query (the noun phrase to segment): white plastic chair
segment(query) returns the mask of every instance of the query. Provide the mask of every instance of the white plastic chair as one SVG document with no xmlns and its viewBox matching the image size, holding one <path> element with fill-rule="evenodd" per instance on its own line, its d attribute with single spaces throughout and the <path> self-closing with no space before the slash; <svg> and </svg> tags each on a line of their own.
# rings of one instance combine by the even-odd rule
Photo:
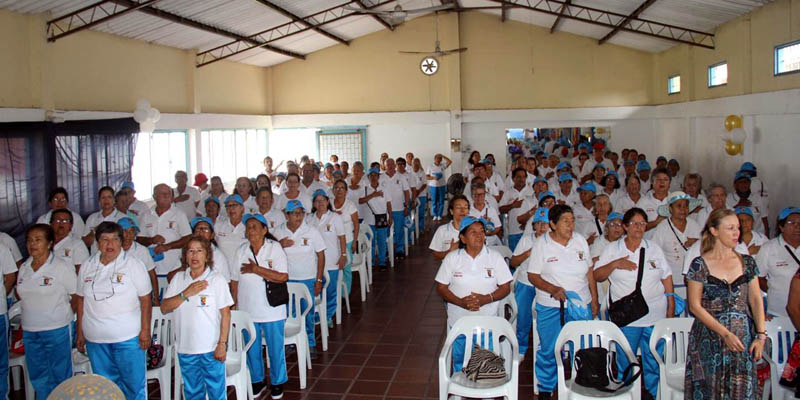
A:
<svg viewBox="0 0 800 400">
<path fill-rule="evenodd" d="M 509 235 L 509 230 L 510 229 L 507 228 L 503 229 L 503 236 L 502 240 L 504 244 L 508 245 L 509 243 L 509 239 L 508 241 Z M 502 219 L 503 227 L 508 227 L 509 225 L 509 219 L 508 214 L 502 214 Z"/>
<path fill-rule="evenodd" d="M 388 228 L 387 239 L 387 252 L 389 260 L 389 266 L 394 269 L 395 265 L 395 259 L 393 231 L 394 221 Z"/>
<path fill-rule="evenodd" d="M 337 278 L 336 295 L 337 299 L 335 317 L 335 323 L 339 325 L 341 324 L 342 314 L 342 303 L 344 302 L 346 307 L 347 313 L 351 313 L 350 304 L 346 284 L 343 278 L 343 271 L 340 271 Z M 359 272 L 359 279 L 361 282 L 363 302 L 365 300 L 365 284 L 366 278 L 361 270 L 357 270 L 353 271 L 352 266 L 350 271 Z"/>
<path fill-rule="evenodd" d="M 319 295 L 315 296 L 315 304 L 314 308 L 316 313 L 319 315 L 322 346 L 323 351 L 327 351 L 328 345 L 329 328 L 327 322 L 327 288 L 329 287 L 331 279 L 328 271 L 324 269 L 323 286 Z"/>
<path fill-rule="evenodd" d="M 364 232 L 365 241 L 364 239 L 362 246 L 365 246 L 362 251 L 365 256 L 366 260 L 367 274 L 367 285 L 371 285 L 373 282 L 373 260 L 372 231 Z"/>
<path fill-rule="evenodd" d="M 26 400 L 35 400 L 35 394 L 34 389 L 30 381 L 25 361 L 25 354 L 16 354 L 9 351 L 9 373 L 13 367 L 20 367 L 22 371 L 22 378 L 25 389 L 25 396 Z M 22 302 L 15 302 L 8 310 L 7 316 L 10 324 L 20 326 L 20 322 L 22 309 Z M 11 340 L 10 334 L 8 339 Z"/>
<path fill-rule="evenodd" d="M 695 318 L 670 318 L 660 320 L 655 324 L 649 343 L 650 351 L 659 365 L 659 375 L 658 400 L 679 400 L 684 398 L 684 382 L 689 334 Z M 657 353 L 657 344 L 664 340 L 664 359 Z"/>
<path fill-rule="evenodd" d="M 91 375 L 92 373 L 91 364 L 89 359 L 87 355 L 80 353 L 77 349 L 73 348 L 72 351 L 73 376 L 78 374 Z"/>
<path fill-rule="evenodd" d="M 768 337 L 771 341 L 771 354 L 765 354 L 766 358 L 770 365 L 770 384 L 773 400 L 783 400 L 794 399 L 794 393 L 789 389 L 779 384 L 779 380 L 782 373 L 792 346 L 796 331 L 790 319 L 786 317 L 776 317 L 771 320 L 766 322 L 766 332 Z"/>
<path fill-rule="evenodd" d="M 597 398 L 641 400 L 641 375 L 634 380 L 632 384 L 616 393 L 612 394 L 581 386 L 574 382 L 575 376 L 574 371 L 569 380 L 565 380 L 565 372 L 561 352 L 565 345 L 571 343 L 575 352 L 580 348 L 597 347 L 603 347 L 610 351 L 616 351 L 615 343 L 621 348 L 624 354 L 617 357 L 625 356 L 631 362 L 638 362 L 626 338 L 620 329 L 613 322 L 592 320 L 593 321 L 576 321 L 568 322 L 562 329 L 556 341 L 554 350 L 557 367 L 558 381 L 558 393 L 560 399 L 593 399 Z M 578 370 L 574 364 L 574 352 L 572 360 L 572 371 Z"/>
<path fill-rule="evenodd" d="M 368 260 L 367 254 L 369 254 L 369 248 L 367 244 L 367 239 L 366 235 L 360 232 L 357 242 L 358 243 L 357 247 L 359 252 L 360 258 L 359 263 L 352 262 L 355 261 L 351 258 L 352 263 L 351 270 L 354 273 L 358 273 L 361 292 L 361 301 L 366 302 L 366 295 L 369 290 L 369 285 L 367 284 L 369 271 L 370 270 Z M 339 312 L 337 308 L 337 324 L 341 323 L 339 317 L 338 319 Z M 349 312 L 349 299 L 348 301 L 348 314 Z"/>
<path fill-rule="evenodd" d="M 508 265 L 510 265 L 510 261 L 513 255 L 512 251 L 511 250 L 508 246 L 502 245 L 495 245 L 493 246 L 488 246 L 490 250 L 491 249 L 497 251 L 501 254 L 506 261 Z"/>
<path fill-rule="evenodd" d="M 312 308 L 308 307 L 301 313 L 301 300 L 305 300 L 309 305 L 312 300 L 312 296 L 308 289 L 304 284 L 293 282 L 288 282 L 289 301 L 287 313 L 287 318 L 285 326 L 285 345 L 295 344 L 299 373 L 300 389 L 305 389 L 307 382 L 306 376 L 307 374 L 306 368 L 311 369 L 310 350 L 305 328 L 305 317 Z"/>
<path fill-rule="evenodd" d="M 158 368 L 152 369 L 148 369 L 146 373 L 147 380 L 158 380 L 162 400 L 171 400 L 172 393 L 171 386 L 171 374 L 174 355 L 175 357 L 175 337 L 176 333 L 170 317 L 166 316 L 161 313 L 160 307 L 153 307 L 151 317 L 151 333 L 156 341 L 163 346 L 163 353 L 162 364 Z"/>
<path fill-rule="evenodd" d="M 448 334 L 438 359 L 439 383 L 439 400 L 447 400 L 451 395 L 476 398 L 482 398 L 505 397 L 510 400 L 518 399 L 518 375 L 520 358 L 518 354 L 519 350 L 515 331 L 511 325 L 501 317 L 485 316 L 465 316 L 458 319 Z M 463 365 L 466 366 L 471 355 L 473 344 L 481 345 L 504 357 L 507 377 L 504 381 L 480 382 L 474 382 L 468 379 L 463 372 L 452 374 L 452 344 L 460 334 L 466 337 L 465 344 Z M 502 346 L 500 342 L 501 338 L 505 339 Z M 473 343 L 474 336 L 477 341 Z"/>
<path fill-rule="evenodd" d="M 256 333 L 254 324 L 249 314 L 243 311 L 233 310 L 231 313 L 231 320 L 228 339 L 228 345 L 225 364 L 226 368 L 226 386 L 234 386 L 237 399 L 245 399 L 252 400 L 254 397 L 252 391 L 252 384 L 247 365 L 247 353 L 251 346 L 254 344 Z M 248 331 L 248 341 L 244 340 L 243 330 Z"/>
</svg>

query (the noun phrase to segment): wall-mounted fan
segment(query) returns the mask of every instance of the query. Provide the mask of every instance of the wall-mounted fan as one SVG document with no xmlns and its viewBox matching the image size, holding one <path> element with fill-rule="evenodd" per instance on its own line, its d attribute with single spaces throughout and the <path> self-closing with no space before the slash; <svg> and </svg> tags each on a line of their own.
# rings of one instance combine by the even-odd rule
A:
<svg viewBox="0 0 800 400">
<path fill-rule="evenodd" d="M 453 8 L 454 4 L 452 3 L 442 5 L 424 8 L 404 10 L 400 5 L 396 5 L 393 10 L 371 10 L 347 6 L 343 7 L 343 9 L 359 14 L 372 14 L 377 15 L 385 19 L 390 25 L 395 26 L 403 23 L 409 14 L 417 14 L 435 12 Z"/>
</svg>

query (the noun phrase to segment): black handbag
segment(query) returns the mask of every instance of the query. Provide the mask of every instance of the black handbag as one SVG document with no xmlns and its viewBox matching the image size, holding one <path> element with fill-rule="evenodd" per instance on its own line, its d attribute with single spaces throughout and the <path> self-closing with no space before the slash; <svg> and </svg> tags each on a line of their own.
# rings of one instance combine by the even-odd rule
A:
<svg viewBox="0 0 800 400">
<path fill-rule="evenodd" d="M 614 302 L 611 301 L 611 295 L 609 289 L 609 304 L 608 311 L 610 320 L 620 327 L 624 327 L 648 314 L 649 308 L 641 291 L 641 285 L 643 276 L 645 255 L 645 248 L 641 247 L 640 253 L 636 286 L 633 292 L 621 298 Z"/>
<path fill-rule="evenodd" d="M 602 391 L 613 393 L 629 385 L 641 375 L 641 365 L 638 363 L 630 363 L 622 375 L 622 380 L 616 379 L 616 353 L 610 352 L 605 348 L 601 347 L 593 347 L 577 350 L 575 357 L 575 366 L 576 370 L 575 383 L 581 386 L 592 388 Z M 638 368 L 636 372 L 632 373 L 634 367 Z"/>
<path fill-rule="evenodd" d="M 288 286 L 286 282 L 280 283 L 274 282 L 264 279 L 265 283 L 267 300 L 270 306 L 275 307 L 288 304 L 289 300 Z M 253 258 L 258 266 L 257 256 L 251 246 L 251 253 L 253 254 Z"/>
<path fill-rule="evenodd" d="M 388 217 L 387 213 L 381 213 L 379 214 L 374 212 L 374 210 L 371 206 L 368 201 L 366 203 L 369 208 L 375 219 L 375 227 L 382 228 L 389 227 Z M 367 188 L 365 185 L 365 197 L 367 194 Z"/>
</svg>

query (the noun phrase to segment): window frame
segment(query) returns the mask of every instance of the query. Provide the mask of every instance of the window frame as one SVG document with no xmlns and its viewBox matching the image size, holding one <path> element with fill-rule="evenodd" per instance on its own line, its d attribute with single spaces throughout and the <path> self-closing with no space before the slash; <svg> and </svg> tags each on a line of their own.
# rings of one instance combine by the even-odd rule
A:
<svg viewBox="0 0 800 400">
<path fill-rule="evenodd" d="M 158 129 L 151 132 L 139 132 L 138 135 L 147 134 L 150 142 L 148 149 L 152 154 L 152 142 L 153 138 L 151 135 L 157 135 L 177 133 L 182 133 L 184 136 L 184 149 L 185 165 L 183 166 L 183 170 L 189 172 L 189 168 L 191 164 L 190 155 L 190 139 L 189 130 L 184 128 L 179 129 Z M 139 193 L 149 193 L 149 197 L 145 198 L 142 196 L 137 199 L 146 202 L 152 201 L 152 188 L 148 188 L 146 192 L 140 190 Z M 152 185 L 153 171 L 153 167 L 152 158 L 149 154 L 150 161 L 150 165 L 148 166 L 151 183 Z M 136 149 L 137 152 L 140 149 Z M 174 183 L 171 182 L 167 184 Z"/>
<path fill-rule="evenodd" d="M 800 45 L 800 40 L 796 40 L 789 42 L 785 43 L 774 46 L 773 53 L 773 76 L 777 76 L 788 75 L 798 73 L 800 73 L 800 68 L 789 71 L 783 72 L 778 72 L 778 54 L 779 50 L 797 45 Z"/>
<path fill-rule="evenodd" d="M 723 86 L 727 86 L 728 81 L 727 77 L 725 83 L 714 85 L 711 84 L 711 73 L 714 68 L 724 65 L 726 65 L 726 71 L 728 62 L 725 60 L 719 62 L 709 65 L 707 69 L 707 82 L 708 88 L 714 88 Z"/>
<path fill-rule="evenodd" d="M 675 75 L 668 76 L 667 79 L 667 89 L 668 95 L 673 95 L 682 93 L 680 89 L 674 92 L 670 92 L 670 82 L 672 79 L 677 77 L 679 80 L 679 85 L 680 83 L 680 79 L 681 75 L 679 74 L 673 74 Z"/>
<path fill-rule="evenodd" d="M 238 131 L 244 131 L 246 136 L 248 131 L 252 130 L 257 131 L 264 131 L 265 139 L 265 155 L 270 156 L 269 141 L 270 130 L 266 127 L 257 127 L 249 126 L 251 127 L 227 128 L 204 128 L 198 129 L 197 133 L 200 138 L 200 153 L 201 157 L 205 155 L 204 152 L 208 151 L 210 155 L 210 138 L 211 132 L 217 132 L 224 133 L 228 131 L 232 132 L 234 137 L 233 144 L 234 152 L 236 149 L 236 136 Z M 209 134 L 209 145 L 207 150 L 203 144 L 203 134 L 205 133 Z M 203 163 L 206 161 L 204 156 L 198 168 L 202 171 L 203 169 Z M 222 177 L 223 184 L 227 183 L 224 177 Z M 234 169 L 236 169 L 235 159 L 234 161 Z M 262 159 L 258 162 L 263 162 L 263 157 Z M 240 176 L 236 172 L 235 175 Z M 211 174 L 207 177 L 211 178 Z M 249 176 L 249 173 L 244 174 Z"/>
</svg>

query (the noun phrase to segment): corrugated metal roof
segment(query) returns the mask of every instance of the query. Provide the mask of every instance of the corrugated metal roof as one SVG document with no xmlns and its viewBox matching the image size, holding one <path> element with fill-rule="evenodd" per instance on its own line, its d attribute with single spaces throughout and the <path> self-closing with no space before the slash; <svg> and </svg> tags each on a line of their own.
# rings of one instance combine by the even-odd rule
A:
<svg viewBox="0 0 800 400">
<path fill-rule="evenodd" d="M 161 0 L 153 7 L 243 36 L 247 36 L 289 22 L 289 18 L 255 0 Z M 230 37 L 185 26 L 140 12 L 132 12 L 91 28 L 98 31 L 176 48 L 204 51 L 233 41 Z M 641 14 L 642 18 L 707 32 L 726 22 L 772 1 L 768 0 L 662 0 L 654 3 Z M 20 13 L 48 13 L 54 18 L 96 3 L 98 0 L 0 0 L 0 8 Z M 353 16 L 323 26 L 322 29 L 349 41 L 385 28 L 370 16 Z M 272 42 L 273 46 L 300 54 L 307 54 L 339 43 L 311 30 Z M 633 33 L 620 32 L 608 41 L 615 44 L 649 52 L 659 52 L 674 46 L 675 42 Z M 345 2 L 344 0 L 270 0 L 276 5 L 298 16 L 305 17 Z M 261 66 L 276 65 L 292 58 L 260 48 L 256 48 L 229 58 L 231 60 Z M 639 6 L 643 0 L 573 0 L 573 4 L 582 5 L 628 15 Z M 563 20 L 558 30 L 598 39 L 610 32 L 608 28 L 572 20 Z M 550 28 L 556 16 L 520 9 L 511 9 L 508 14 L 509 19 Z M 405 10 L 439 5 L 439 0 L 397 0 Z M 498 6 L 495 2 L 484 0 L 459 0 L 463 7 Z M 500 16 L 498 10 L 485 10 L 484 12 Z M 390 10 L 394 3 L 381 7 Z"/>
</svg>

